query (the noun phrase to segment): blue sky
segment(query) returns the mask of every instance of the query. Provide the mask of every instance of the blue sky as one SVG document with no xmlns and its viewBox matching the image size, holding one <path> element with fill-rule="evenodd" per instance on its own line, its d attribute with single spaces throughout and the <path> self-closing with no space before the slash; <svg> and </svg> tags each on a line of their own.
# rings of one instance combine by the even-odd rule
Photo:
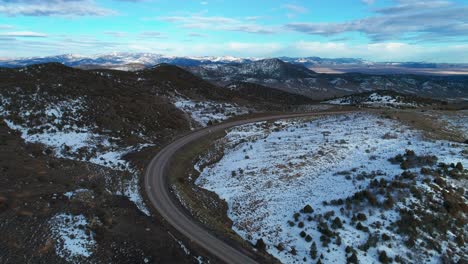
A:
<svg viewBox="0 0 468 264">
<path fill-rule="evenodd" d="M 254 0 L 198 0 L 0 0 L 0 57 L 46 56 L 68 53 L 87 55 L 115 52 L 146 52 L 185 56 L 220 56 L 265 57 L 287 56 L 356 57 L 377 61 L 405 61 L 468 62 L 468 0 Z"/>
</svg>

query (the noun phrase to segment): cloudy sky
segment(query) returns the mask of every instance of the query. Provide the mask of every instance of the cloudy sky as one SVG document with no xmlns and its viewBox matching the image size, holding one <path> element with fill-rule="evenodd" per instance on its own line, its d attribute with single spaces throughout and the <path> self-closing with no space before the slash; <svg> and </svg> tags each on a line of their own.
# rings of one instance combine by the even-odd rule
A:
<svg viewBox="0 0 468 264">
<path fill-rule="evenodd" d="M 227 55 L 246 57 L 304 56 L 339 57 L 356 57 L 377 61 L 401 61 L 468 62 L 468 0 L 251 0 L 27 0 L 0 0 L 0 58 L 54 55 L 68 53 L 87 55 L 115 52 L 147 52 L 171 55 L 198 56 L 223 56 Z"/>
</svg>

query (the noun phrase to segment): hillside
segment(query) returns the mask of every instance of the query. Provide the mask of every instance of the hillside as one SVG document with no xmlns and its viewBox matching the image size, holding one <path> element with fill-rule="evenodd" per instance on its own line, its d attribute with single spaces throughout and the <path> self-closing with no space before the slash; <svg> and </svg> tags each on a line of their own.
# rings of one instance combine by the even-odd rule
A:
<svg viewBox="0 0 468 264">
<path fill-rule="evenodd" d="M 335 105 L 350 105 L 361 106 L 391 108 L 415 108 L 429 106 L 442 106 L 447 104 L 447 102 L 432 99 L 424 98 L 414 95 L 409 95 L 387 90 L 380 90 L 373 92 L 368 92 L 350 95 L 326 101 L 324 103 Z"/>
<path fill-rule="evenodd" d="M 254 83 L 309 97 L 316 100 L 325 99 L 333 97 L 378 90 L 389 90 L 402 93 L 437 99 L 465 100 L 468 96 L 468 76 L 429 76 L 407 75 L 371 75 L 348 73 L 350 74 L 318 74 L 300 65 L 284 62 L 278 59 L 274 59 L 230 65 L 205 65 L 187 68 L 193 73 L 209 81 L 219 85 L 226 85 L 232 82 L 245 82 Z"/>
<path fill-rule="evenodd" d="M 225 213 L 232 223 L 232 230 L 245 239 L 256 245 L 258 250 L 268 252 L 284 263 L 466 263 L 466 235 L 465 220 L 468 207 L 465 190 L 468 177 L 466 145 L 462 141 L 442 140 L 440 136 L 455 139 L 463 138 L 468 125 L 466 114 L 455 115 L 450 112 L 430 112 L 436 120 L 425 127 L 421 125 L 426 117 L 410 111 L 412 119 L 407 126 L 402 122 L 405 118 L 396 112 L 387 112 L 387 116 L 365 112 L 254 123 L 228 129 L 225 137 L 218 140 L 207 154 L 198 159 L 194 167 L 199 173 L 193 180 L 198 187 L 216 193 L 227 206 Z M 447 126 L 453 122 L 460 122 L 460 126 Z M 188 204 L 190 199 L 186 198 L 181 201 Z M 432 133 L 430 138 L 426 137 L 426 132 Z"/>
</svg>

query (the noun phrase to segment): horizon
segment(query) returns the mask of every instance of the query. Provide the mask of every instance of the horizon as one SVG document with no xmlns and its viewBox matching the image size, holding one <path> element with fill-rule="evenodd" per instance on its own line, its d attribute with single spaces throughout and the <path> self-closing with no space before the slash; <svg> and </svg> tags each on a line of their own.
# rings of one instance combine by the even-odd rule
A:
<svg viewBox="0 0 468 264">
<path fill-rule="evenodd" d="M 468 63 L 468 3 L 464 0 L 355 0 L 346 2 L 335 0 L 325 2 L 299 0 L 277 1 L 258 1 L 254 3 L 242 0 L 231 3 L 221 0 L 204 1 L 132 0 L 53 0 L 46 2 L 31 0 L 0 0 L 0 59 L 56 56 L 64 54 L 78 54 L 86 57 L 116 52 L 161 54 L 165 56 L 188 57 L 229 56 L 244 58 L 312 57 L 331 58 L 357 58 L 368 61 L 379 62 Z"/>
</svg>

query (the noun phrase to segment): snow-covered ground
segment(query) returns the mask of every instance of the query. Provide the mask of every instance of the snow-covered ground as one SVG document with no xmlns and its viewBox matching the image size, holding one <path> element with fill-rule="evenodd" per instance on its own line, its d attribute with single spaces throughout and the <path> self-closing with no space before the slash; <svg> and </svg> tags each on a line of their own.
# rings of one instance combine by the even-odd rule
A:
<svg viewBox="0 0 468 264">
<path fill-rule="evenodd" d="M 49 224 L 52 232 L 52 236 L 56 239 L 55 248 L 58 255 L 70 262 L 76 263 L 80 263 L 83 259 L 91 256 L 96 245 L 92 231 L 89 228 L 89 224 L 87 218 L 82 215 L 58 214 L 51 219 Z"/>
<path fill-rule="evenodd" d="M 343 97 L 327 101 L 325 103 L 336 105 L 348 105 L 359 104 L 374 107 L 409 107 L 413 108 L 418 106 L 418 104 L 411 102 L 405 102 L 402 97 L 398 96 L 390 95 L 382 95 L 378 93 L 373 93 L 368 96 L 364 98 L 360 97 L 359 95 Z"/>
<path fill-rule="evenodd" d="M 8 107 L 11 102 L 8 98 L 0 97 L 1 106 L 0 107 L 0 115 L 11 129 L 15 130 L 21 133 L 21 137 L 28 143 L 39 143 L 44 145 L 57 157 L 89 162 L 116 170 L 129 172 L 132 176 L 131 179 L 125 182 L 122 190 L 115 194 L 127 196 L 144 214 L 150 214 L 147 209 L 139 192 L 138 173 L 129 162 L 123 158 L 126 154 L 137 151 L 153 144 L 140 144 L 132 146 L 123 146 L 117 143 L 119 138 L 110 137 L 109 135 L 97 133 L 93 131 L 98 131 L 95 126 L 87 125 L 76 126 L 83 119 L 81 114 L 87 107 L 84 98 L 54 102 L 50 102 L 43 108 L 30 109 L 17 113 L 17 119 L 22 120 L 20 122 L 9 119 L 9 114 Z M 34 124 L 29 120 L 45 120 L 39 125 Z M 35 118 L 28 118 L 33 115 Z"/>
<path fill-rule="evenodd" d="M 218 162 L 204 168 L 196 182 L 201 187 L 216 193 L 229 204 L 228 216 L 233 220 L 233 229 L 245 239 L 254 243 L 261 238 L 267 245 L 267 251 L 284 263 L 303 263 L 304 259 L 310 264 L 310 250 L 312 242 L 316 242 L 318 253 L 324 255 L 322 263 L 345 263 L 349 254 L 345 253 L 347 245 L 356 247 L 365 243 L 368 239 L 368 233 L 358 230 L 348 222 L 343 222 L 343 228 L 339 230 L 340 245 L 334 244 L 326 248 L 321 244 L 317 215 L 321 215 L 319 219 L 329 211 L 333 211 L 334 215 L 345 219 L 344 213 L 337 208 L 326 207 L 323 203 L 338 199 L 344 199 L 367 187 L 372 179 L 390 179 L 402 173 L 400 166 L 390 163 L 388 159 L 404 153 L 405 149 L 410 149 L 421 155 L 437 155 L 441 163 L 461 162 L 466 168 L 468 162 L 463 145 L 442 141 L 431 141 L 424 139 L 421 133 L 392 120 L 369 114 L 358 113 L 335 116 L 323 117 L 311 120 L 288 120 L 271 123 L 264 122 L 246 125 L 230 129 L 222 144 L 225 144 L 224 157 Z M 377 263 L 380 250 L 385 250 L 390 257 L 401 256 L 405 258 L 407 254 L 417 254 L 403 245 L 404 238 L 395 233 L 389 243 L 380 241 L 366 252 L 358 250 L 357 255 L 361 263 Z M 403 208 L 406 204 L 400 204 L 391 210 L 369 209 L 367 220 L 363 222 L 373 232 L 384 230 L 399 217 L 398 208 Z M 314 210 L 314 219 L 309 218 L 307 214 L 299 213 L 308 203 Z M 439 262 L 437 252 L 431 252 L 432 256 L 421 258 L 423 262 Z M 309 242 L 300 235 L 301 230 L 311 237 Z M 380 230 L 372 225 L 379 221 L 382 225 Z M 297 213 L 297 222 L 292 216 Z"/>
<path fill-rule="evenodd" d="M 202 101 L 196 102 L 191 100 L 179 98 L 175 101 L 174 105 L 178 108 L 190 115 L 193 120 L 202 126 L 207 126 L 210 122 L 213 123 L 220 122 L 234 116 L 246 114 L 249 112 L 247 108 L 228 103 L 220 103 L 212 101 Z"/>
</svg>

